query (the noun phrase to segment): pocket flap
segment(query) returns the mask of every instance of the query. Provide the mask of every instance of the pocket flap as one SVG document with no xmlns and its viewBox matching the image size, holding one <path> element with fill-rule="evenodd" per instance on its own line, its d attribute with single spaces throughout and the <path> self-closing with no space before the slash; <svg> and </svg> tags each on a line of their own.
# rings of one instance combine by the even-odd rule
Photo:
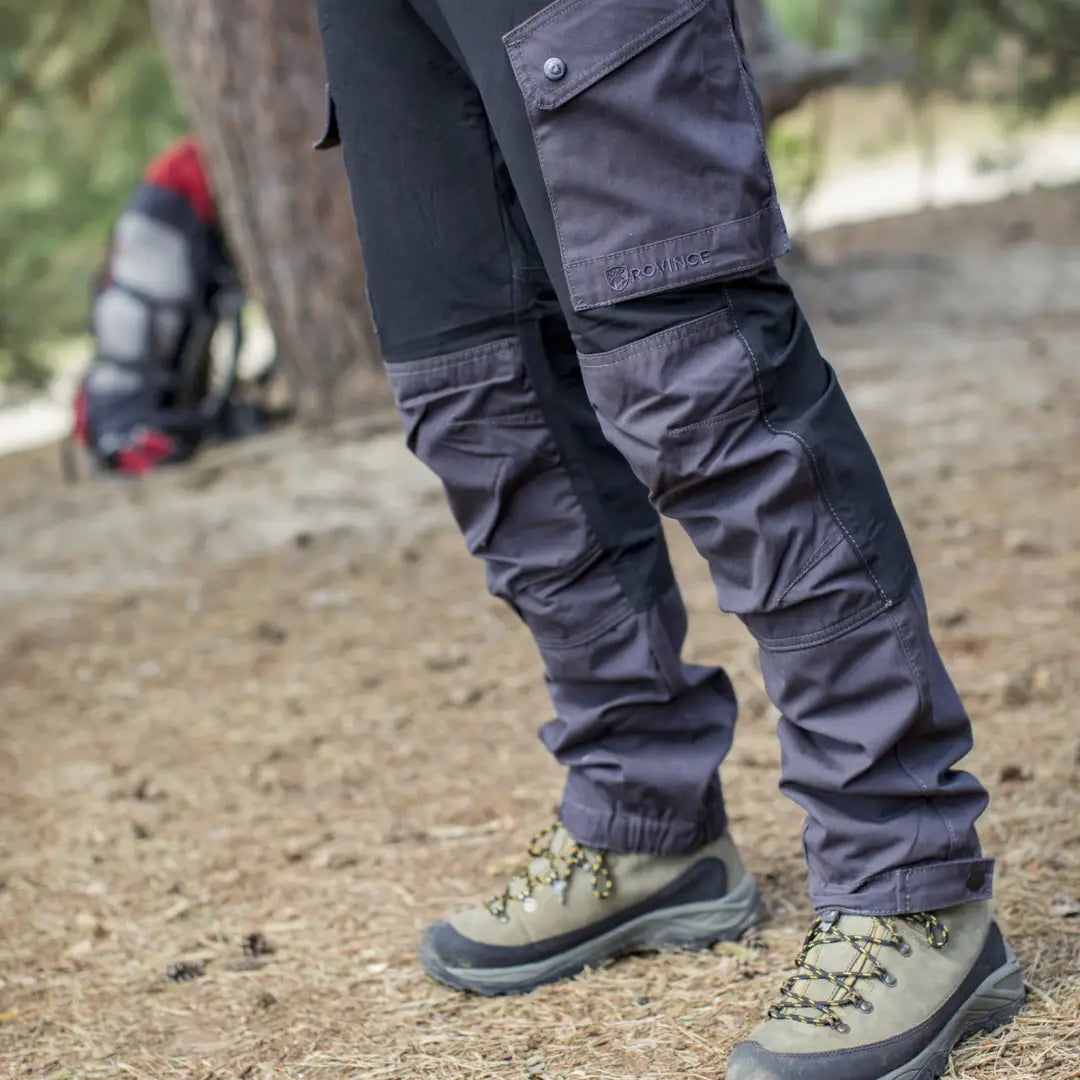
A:
<svg viewBox="0 0 1080 1080">
<path fill-rule="evenodd" d="M 715 0 L 557 0 L 506 35 L 503 40 L 523 93 L 532 105 L 543 110 L 556 109 L 667 34 Z"/>
</svg>

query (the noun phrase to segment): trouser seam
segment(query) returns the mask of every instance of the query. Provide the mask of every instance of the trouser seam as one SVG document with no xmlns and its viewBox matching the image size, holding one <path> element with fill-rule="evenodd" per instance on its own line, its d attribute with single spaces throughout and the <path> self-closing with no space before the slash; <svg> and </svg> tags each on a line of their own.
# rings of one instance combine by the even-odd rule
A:
<svg viewBox="0 0 1080 1080">
<path fill-rule="evenodd" d="M 757 356 L 740 327 L 738 317 L 726 283 L 723 289 L 730 313 L 731 324 L 751 360 L 759 404 L 759 416 L 765 427 L 775 436 L 784 435 L 791 438 L 801 446 L 808 459 L 818 492 L 834 521 L 843 533 L 870 578 L 880 597 L 890 606 L 893 602 L 875 576 L 868 560 L 832 504 L 825 487 L 816 456 L 809 444 L 799 433 L 775 427 L 770 420 L 765 405 L 764 390 Z"/>
<path fill-rule="evenodd" d="M 504 336 L 495 340 L 446 354 L 441 354 L 428 358 L 406 361 L 396 361 L 387 364 L 388 376 L 392 379 L 416 373 L 427 373 L 466 365 L 490 355 L 495 355 L 517 344 L 517 337 Z"/>
<path fill-rule="evenodd" d="M 785 598 L 789 595 L 793 588 L 837 547 L 844 542 L 844 538 L 841 534 L 834 537 L 827 537 L 809 558 L 802 568 L 798 570 L 793 579 L 784 589 L 776 600 L 778 606 L 782 604 Z"/>
<path fill-rule="evenodd" d="M 501 228 L 506 262 L 508 299 L 516 321 L 518 317 L 518 281 L 514 257 L 514 249 L 511 242 L 507 208 L 499 182 L 499 172 L 496 157 L 496 140 L 479 91 L 472 73 L 462 64 L 462 69 L 473 84 L 473 90 L 480 103 L 485 117 L 487 152 L 490 178 L 499 212 L 498 216 Z"/>
<path fill-rule="evenodd" d="M 815 897 L 815 906 L 819 911 L 835 907 L 867 915 L 894 915 L 901 911 L 912 911 L 914 888 L 918 886 L 920 877 L 956 875 L 955 880 L 962 885 L 961 875 L 966 878 L 972 866 L 992 869 L 994 860 L 986 855 L 945 859 L 922 865 L 895 868 L 840 886 L 832 886 L 821 882 L 813 883 L 811 890 Z M 866 886 L 895 883 L 899 907 L 891 903 L 885 906 L 868 904 L 845 903 L 845 899 L 853 896 Z M 984 888 L 976 895 L 967 895 L 965 899 L 957 899 L 956 903 L 988 898 Z"/>
<path fill-rule="evenodd" d="M 583 371 L 592 371 L 619 366 L 625 361 L 640 353 L 654 352 L 656 346 L 669 344 L 674 341 L 688 341 L 698 337 L 705 338 L 719 324 L 727 326 L 732 322 L 729 309 L 722 309 L 653 333 L 617 348 L 595 353 L 579 354 Z"/>
<path fill-rule="evenodd" d="M 792 652 L 810 649 L 839 639 L 854 631 L 874 619 L 890 606 L 889 602 L 877 598 L 871 604 L 840 621 L 818 631 L 790 638 L 770 639 L 754 633 L 752 628 L 748 626 L 761 648 L 769 652 Z"/>
<path fill-rule="evenodd" d="M 737 14 L 733 3 L 727 10 L 728 31 L 735 54 L 739 59 L 739 76 L 761 152 L 770 185 L 773 189 L 775 198 L 775 184 L 764 131 L 762 127 L 759 110 L 750 82 L 744 57 L 744 50 L 740 47 L 736 31 Z"/>
<path fill-rule="evenodd" d="M 659 524 L 652 542 L 663 547 L 666 576 L 660 571 L 640 571 L 633 561 L 628 565 L 617 557 L 618 545 L 612 542 L 611 531 L 600 506 L 602 502 L 595 489 L 588 465 L 572 435 L 562 423 L 562 418 L 551 409 L 547 398 L 538 392 L 529 373 L 529 355 L 534 352 L 537 363 L 547 363 L 539 320 L 520 320 L 518 342 L 526 375 L 535 401 L 555 448 L 559 462 L 577 505 L 584 518 L 589 535 L 593 538 L 604 556 L 604 572 L 611 577 L 620 595 L 634 612 L 645 612 L 654 607 L 665 592 L 676 583 L 667 558 L 666 542 Z M 602 540 L 598 528 L 605 534 Z"/>
<path fill-rule="evenodd" d="M 535 643 L 546 650 L 555 651 L 580 648 L 595 641 L 623 622 L 636 617 L 639 613 L 634 610 L 625 597 L 620 597 L 620 604 L 610 617 L 572 637 L 549 638 L 530 626 Z"/>
<path fill-rule="evenodd" d="M 590 541 L 580 555 L 563 565 L 538 572 L 529 578 L 529 586 L 544 584 L 558 583 L 570 578 L 574 578 L 578 573 L 592 565 L 602 561 L 606 555 L 605 550 L 586 523 L 586 531 Z"/>
<path fill-rule="evenodd" d="M 924 682 L 894 611 L 889 611 L 888 616 L 905 657 L 917 689 L 920 714 L 924 715 L 928 712 L 932 712 L 932 706 L 925 691 Z M 927 799 L 941 820 L 949 837 L 948 859 L 953 857 L 957 847 L 956 834 L 947 816 L 941 809 L 936 799 L 927 794 Z M 894 745 L 894 756 L 902 769 L 924 793 L 928 792 L 928 788 L 922 779 L 909 768 L 902 755 L 900 744 Z"/>
</svg>

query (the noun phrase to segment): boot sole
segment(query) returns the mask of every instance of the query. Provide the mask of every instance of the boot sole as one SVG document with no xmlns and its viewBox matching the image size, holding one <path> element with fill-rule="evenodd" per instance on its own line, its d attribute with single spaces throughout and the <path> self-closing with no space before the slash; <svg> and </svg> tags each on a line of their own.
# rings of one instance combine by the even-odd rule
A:
<svg viewBox="0 0 1080 1080">
<path fill-rule="evenodd" d="M 1007 962 L 987 978 L 957 1012 L 955 1016 L 931 1044 L 907 1064 L 882 1076 L 878 1080 L 938 1080 L 947 1070 L 951 1052 L 962 1041 L 977 1033 L 988 1033 L 1009 1022 L 1024 1004 L 1025 996 L 1023 977 L 1020 967 L 1012 950 L 1007 948 Z"/>
<path fill-rule="evenodd" d="M 435 979 L 455 989 L 471 991 L 490 996 L 523 993 L 549 983 L 573 976 L 588 968 L 599 967 L 623 955 L 634 952 L 682 949 L 694 950 L 707 948 L 716 942 L 734 940 L 764 920 L 765 908 L 754 880 L 748 873 L 739 885 L 721 899 L 667 908 L 639 917 L 578 946 L 545 959 L 515 966 L 492 968 L 452 967 L 443 963 L 426 936 L 420 941 L 419 956 L 423 967 Z"/>
</svg>

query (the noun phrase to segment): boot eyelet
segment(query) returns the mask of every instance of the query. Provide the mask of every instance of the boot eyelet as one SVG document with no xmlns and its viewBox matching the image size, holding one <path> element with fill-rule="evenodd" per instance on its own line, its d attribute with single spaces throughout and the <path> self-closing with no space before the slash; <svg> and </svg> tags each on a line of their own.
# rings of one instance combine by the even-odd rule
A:
<svg viewBox="0 0 1080 1080">
<path fill-rule="evenodd" d="M 883 972 L 880 978 L 882 983 L 886 986 L 891 988 L 896 986 L 898 982 L 897 978 L 889 972 Z"/>
<path fill-rule="evenodd" d="M 905 941 L 901 939 L 897 947 L 899 954 L 903 957 L 909 957 L 913 951 L 910 945 Z"/>
<path fill-rule="evenodd" d="M 865 999 L 861 999 L 856 1006 L 861 1013 L 868 1014 L 874 1012 L 874 1007 L 872 1003 Z"/>
<path fill-rule="evenodd" d="M 834 1024 L 834 1029 L 840 1034 L 845 1034 L 849 1033 L 851 1029 L 847 1024 L 841 1021 Z"/>
</svg>

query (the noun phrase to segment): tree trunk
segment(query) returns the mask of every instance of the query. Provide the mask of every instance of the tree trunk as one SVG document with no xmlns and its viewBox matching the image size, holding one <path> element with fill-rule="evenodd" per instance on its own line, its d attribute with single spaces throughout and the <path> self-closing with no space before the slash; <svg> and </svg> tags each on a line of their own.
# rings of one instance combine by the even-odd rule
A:
<svg viewBox="0 0 1080 1080">
<path fill-rule="evenodd" d="M 299 391 L 301 408 L 310 415 L 330 415 L 335 390 L 344 375 L 358 367 L 377 368 L 378 354 L 365 294 L 365 279 L 340 153 L 317 153 L 311 149 L 325 122 L 325 81 L 314 3 L 301 0 L 151 0 L 152 13 L 176 84 L 204 146 L 225 229 L 245 283 L 266 308 L 285 370 Z"/>
<path fill-rule="evenodd" d="M 853 54 L 814 49 L 784 34 L 769 14 L 764 0 L 736 0 L 741 29 L 768 123 L 796 107 L 811 94 L 848 81 L 863 73 L 867 58 Z"/>
</svg>

